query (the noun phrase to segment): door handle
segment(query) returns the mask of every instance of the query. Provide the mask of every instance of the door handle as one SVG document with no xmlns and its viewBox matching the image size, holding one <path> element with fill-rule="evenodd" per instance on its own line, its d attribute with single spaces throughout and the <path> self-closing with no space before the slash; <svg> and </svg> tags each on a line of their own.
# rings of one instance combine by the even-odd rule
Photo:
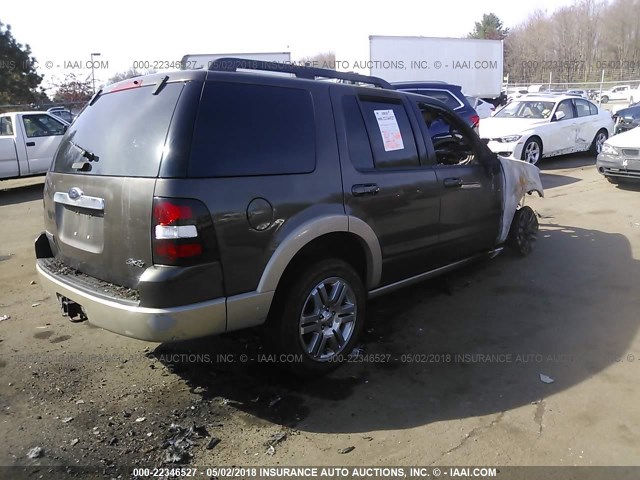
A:
<svg viewBox="0 0 640 480">
<path fill-rule="evenodd" d="M 351 191 L 354 196 L 375 195 L 380 191 L 380 187 L 376 184 L 357 184 L 353 185 Z"/>
<path fill-rule="evenodd" d="M 445 188 L 457 188 L 461 187 L 463 183 L 461 178 L 447 178 L 443 180 L 443 184 Z"/>
<path fill-rule="evenodd" d="M 32 147 L 35 146 L 35 142 L 33 141 L 31 142 L 26 142 L 26 146 L 28 147 Z"/>
</svg>

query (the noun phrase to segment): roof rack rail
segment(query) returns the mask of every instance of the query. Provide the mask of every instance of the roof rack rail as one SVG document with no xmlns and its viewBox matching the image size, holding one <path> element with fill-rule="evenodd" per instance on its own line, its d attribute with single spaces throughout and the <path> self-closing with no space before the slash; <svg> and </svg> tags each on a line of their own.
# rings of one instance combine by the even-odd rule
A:
<svg viewBox="0 0 640 480">
<path fill-rule="evenodd" d="M 292 74 L 299 78 L 315 80 L 317 78 L 333 78 L 349 82 L 370 84 L 385 89 L 394 89 L 387 81 L 377 77 L 369 76 L 348 72 L 339 72 L 334 70 L 274 62 L 230 57 L 220 58 L 210 63 L 208 71 L 222 71 L 233 72 L 239 69 L 257 70 Z"/>
</svg>

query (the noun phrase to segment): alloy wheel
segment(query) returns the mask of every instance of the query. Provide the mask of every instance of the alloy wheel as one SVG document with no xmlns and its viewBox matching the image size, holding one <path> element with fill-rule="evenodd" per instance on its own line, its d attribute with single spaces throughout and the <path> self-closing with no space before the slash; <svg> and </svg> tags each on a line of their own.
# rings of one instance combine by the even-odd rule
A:
<svg viewBox="0 0 640 480">
<path fill-rule="evenodd" d="M 535 164 L 538 162 L 540 155 L 540 148 L 538 144 L 534 141 L 526 145 L 525 152 L 525 159 L 528 163 Z"/>
<path fill-rule="evenodd" d="M 304 303 L 299 322 L 299 337 L 306 353 L 313 359 L 317 361 L 327 361 L 342 352 L 354 333 L 357 314 L 357 304 L 355 292 L 345 279 L 338 277 L 332 277 L 321 281 L 311 290 Z"/>
</svg>

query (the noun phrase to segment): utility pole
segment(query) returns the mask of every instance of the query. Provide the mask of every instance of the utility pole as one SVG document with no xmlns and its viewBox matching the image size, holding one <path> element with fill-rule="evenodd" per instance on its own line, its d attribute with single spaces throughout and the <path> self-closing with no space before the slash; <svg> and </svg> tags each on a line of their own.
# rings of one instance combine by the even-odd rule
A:
<svg viewBox="0 0 640 480">
<path fill-rule="evenodd" d="M 94 56 L 99 56 L 102 54 L 100 53 L 91 53 L 91 67 L 92 83 L 92 87 L 94 95 L 95 93 L 95 84 L 94 65 Z"/>
</svg>

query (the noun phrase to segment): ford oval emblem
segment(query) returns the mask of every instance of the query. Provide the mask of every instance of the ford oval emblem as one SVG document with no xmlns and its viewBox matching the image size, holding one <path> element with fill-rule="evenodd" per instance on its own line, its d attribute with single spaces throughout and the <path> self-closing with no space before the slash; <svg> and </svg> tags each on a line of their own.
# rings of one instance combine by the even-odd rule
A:
<svg viewBox="0 0 640 480">
<path fill-rule="evenodd" d="M 79 199 L 83 194 L 82 190 L 76 187 L 72 187 L 68 192 L 68 195 L 70 199 L 75 200 Z"/>
</svg>

